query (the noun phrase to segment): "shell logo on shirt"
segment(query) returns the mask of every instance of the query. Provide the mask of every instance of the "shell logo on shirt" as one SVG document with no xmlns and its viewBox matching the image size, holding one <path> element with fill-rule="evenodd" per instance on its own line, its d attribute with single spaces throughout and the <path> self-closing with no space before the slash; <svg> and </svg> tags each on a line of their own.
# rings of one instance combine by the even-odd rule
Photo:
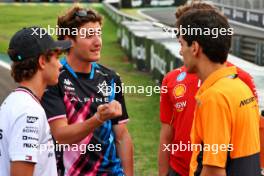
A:
<svg viewBox="0 0 264 176">
<path fill-rule="evenodd" d="M 179 84 L 175 86 L 173 90 L 173 94 L 175 98 L 179 98 L 183 96 L 184 96 L 184 95 L 186 91 L 186 86 L 183 84 Z"/>
</svg>

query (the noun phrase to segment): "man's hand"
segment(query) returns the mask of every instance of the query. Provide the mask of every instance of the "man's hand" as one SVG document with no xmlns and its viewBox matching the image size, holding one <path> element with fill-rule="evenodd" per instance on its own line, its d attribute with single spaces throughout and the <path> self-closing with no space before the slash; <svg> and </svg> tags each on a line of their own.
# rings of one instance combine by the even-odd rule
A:
<svg viewBox="0 0 264 176">
<path fill-rule="evenodd" d="M 99 105 L 97 109 L 97 112 L 101 120 L 104 121 L 111 119 L 113 119 L 122 115 L 122 109 L 121 105 L 118 101 L 114 100 L 110 102 L 110 103 L 102 105 Z"/>
<path fill-rule="evenodd" d="M 93 132 L 93 130 L 100 126 L 104 121 L 118 117 L 122 115 L 122 109 L 120 103 L 114 100 L 110 103 L 98 106 L 96 114 L 93 117 L 88 119 L 81 123 L 68 124 L 67 118 L 61 118 L 50 122 L 51 131 L 56 141 L 57 141 L 61 144 L 75 144 L 79 142 L 85 138 L 89 133 Z"/>
</svg>

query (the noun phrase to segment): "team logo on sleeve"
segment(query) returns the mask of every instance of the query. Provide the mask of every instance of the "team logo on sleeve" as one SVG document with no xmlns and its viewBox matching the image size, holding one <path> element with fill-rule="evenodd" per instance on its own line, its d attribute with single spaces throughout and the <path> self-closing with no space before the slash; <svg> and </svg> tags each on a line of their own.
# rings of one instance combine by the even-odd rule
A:
<svg viewBox="0 0 264 176">
<path fill-rule="evenodd" d="M 111 95 L 112 91 L 115 91 L 111 89 L 113 88 L 107 84 L 106 81 L 102 81 L 104 82 L 100 83 L 97 85 L 98 91 L 97 93 L 102 93 L 104 97 L 105 96 L 106 97 Z"/>
<path fill-rule="evenodd" d="M 31 116 L 27 116 L 27 123 L 35 123 L 38 119 L 38 117 Z"/>
<path fill-rule="evenodd" d="M 177 84 L 173 90 L 173 94 L 175 98 L 178 98 L 183 97 L 186 91 L 186 86 L 183 84 L 178 84 L 178 86 Z"/>
<path fill-rule="evenodd" d="M 182 81 L 186 78 L 187 73 L 185 72 L 181 72 L 177 77 L 177 79 L 176 77 L 177 82 L 181 82 Z"/>
<path fill-rule="evenodd" d="M 39 132 L 38 127 L 29 126 L 25 126 L 27 127 L 23 128 L 22 132 L 25 133 L 29 133 L 38 134 Z"/>
<path fill-rule="evenodd" d="M 75 88 L 72 86 L 74 86 L 72 82 L 68 79 L 64 79 L 64 86 L 65 90 L 69 91 L 70 92 L 75 91 Z"/>
<path fill-rule="evenodd" d="M 64 79 L 64 84 L 68 86 L 73 86 L 72 82 L 68 79 Z"/>
<path fill-rule="evenodd" d="M 28 155 L 26 155 L 25 158 L 26 161 L 32 161 L 32 156 Z"/>
<path fill-rule="evenodd" d="M 187 101 L 185 100 L 186 101 L 178 102 L 175 104 L 175 109 L 176 107 L 177 112 L 182 112 L 186 106 L 187 105 Z"/>
</svg>

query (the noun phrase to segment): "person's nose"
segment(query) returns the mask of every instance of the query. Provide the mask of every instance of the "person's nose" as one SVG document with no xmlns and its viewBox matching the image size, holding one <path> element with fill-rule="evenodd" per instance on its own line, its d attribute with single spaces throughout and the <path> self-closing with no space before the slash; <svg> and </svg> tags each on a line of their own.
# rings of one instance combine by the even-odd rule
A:
<svg viewBox="0 0 264 176">
<path fill-rule="evenodd" d="M 102 44 L 102 40 L 100 35 L 95 35 L 94 38 L 94 45 L 97 47 L 101 47 Z"/>
</svg>

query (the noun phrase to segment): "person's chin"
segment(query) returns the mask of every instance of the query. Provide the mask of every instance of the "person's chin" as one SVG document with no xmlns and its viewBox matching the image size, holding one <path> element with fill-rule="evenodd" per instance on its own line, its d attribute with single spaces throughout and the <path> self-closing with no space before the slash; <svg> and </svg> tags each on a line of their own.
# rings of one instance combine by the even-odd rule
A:
<svg viewBox="0 0 264 176">
<path fill-rule="evenodd" d="M 92 57 L 88 60 L 91 62 L 95 62 L 99 61 L 100 57 L 101 56 L 96 56 Z"/>
<path fill-rule="evenodd" d="M 92 58 L 94 59 L 89 59 L 89 62 L 96 62 L 100 60 L 97 58 Z"/>
<path fill-rule="evenodd" d="M 49 83 L 48 86 L 53 86 L 58 84 L 58 80 L 59 79 L 55 80 Z"/>
</svg>

